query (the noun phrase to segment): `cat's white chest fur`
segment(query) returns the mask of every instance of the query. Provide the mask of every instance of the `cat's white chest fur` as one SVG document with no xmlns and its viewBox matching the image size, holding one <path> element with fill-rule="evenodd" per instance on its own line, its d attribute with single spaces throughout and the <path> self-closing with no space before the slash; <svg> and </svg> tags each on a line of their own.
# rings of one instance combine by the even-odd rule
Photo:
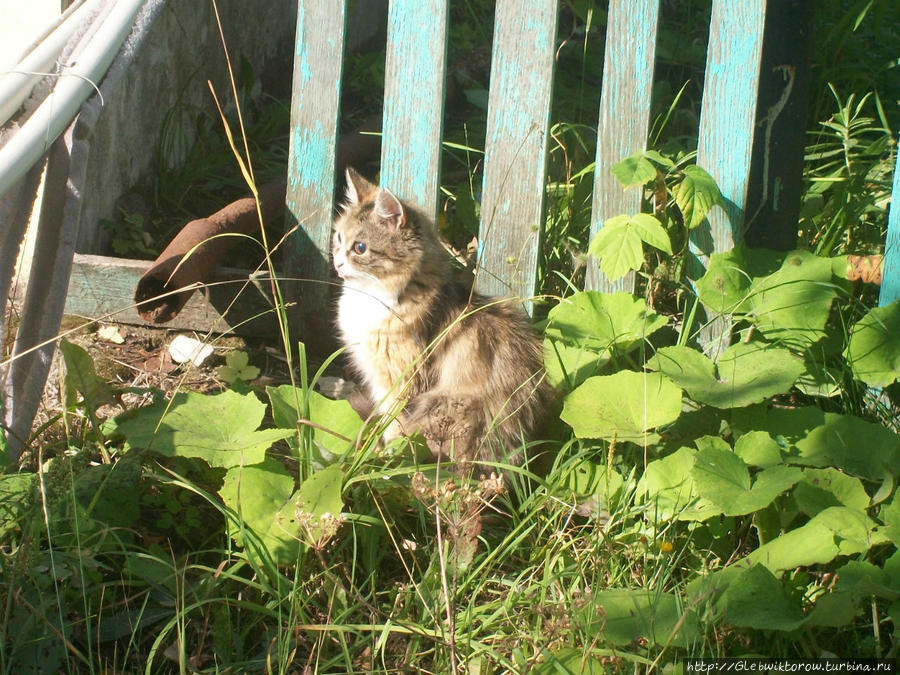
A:
<svg viewBox="0 0 900 675">
<path fill-rule="evenodd" d="M 396 298 L 385 297 L 385 293 L 379 293 L 371 287 L 361 288 L 346 283 L 339 300 L 338 324 L 344 343 L 350 347 L 351 352 L 357 351 L 357 347 L 364 347 L 370 337 L 391 314 L 396 303 Z"/>
<path fill-rule="evenodd" d="M 379 282 L 353 281 L 345 281 L 338 308 L 338 327 L 344 344 L 348 346 L 348 352 L 357 371 L 363 376 L 375 401 L 380 401 L 388 391 L 386 383 L 378 382 L 374 369 L 375 352 L 378 332 L 384 322 L 390 318 L 397 304 L 397 297 L 389 292 Z"/>
</svg>

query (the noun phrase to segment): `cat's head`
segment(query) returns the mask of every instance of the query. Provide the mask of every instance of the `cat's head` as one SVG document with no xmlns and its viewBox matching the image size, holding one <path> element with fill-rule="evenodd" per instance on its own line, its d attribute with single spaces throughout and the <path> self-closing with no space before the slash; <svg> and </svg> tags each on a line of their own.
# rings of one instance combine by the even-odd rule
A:
<svg viewBox="0 0 900 675">
<path fill-rule="evenodd" d="M 376 187 L 351 168 L 347 168 L 346 202 L 334 224 L 332 248 L 334 269 L 346 284 L 358 287 L 382 286 L 386 290 L 398 294 L 421 264 L 430 244 L 430 239 L 422 226 L 421 216 L 405 205 L 387 189 Z"/>
</svg>

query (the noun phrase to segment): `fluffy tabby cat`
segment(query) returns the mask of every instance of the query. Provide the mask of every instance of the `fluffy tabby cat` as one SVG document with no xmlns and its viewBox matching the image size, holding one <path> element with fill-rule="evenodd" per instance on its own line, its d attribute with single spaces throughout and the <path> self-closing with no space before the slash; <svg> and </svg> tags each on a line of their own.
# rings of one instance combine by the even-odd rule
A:
<svg viewBox="0 0 900 675">
<path fill-rule="evenodd" d="M 462 463 L 507 458 L 520 464 L 522 457 L 516 451 L 540 429 L 551 397 L 544 376 L 539 338 L 513 303 L 471 293 L 471 275 L 458 270 L 436 236 L 434 224 L 422 214 L 399 200 L 389 191 L 374 186 L 352 169 L 348 169 L 346 203 L 334 224 L 333 264 L 343 284 L 336 324 L 353 364 L 376 411 L 398 415 L 385 433 L 385 441 L 401 434 L 422 433 L 433 453 Z"/>
</svg>

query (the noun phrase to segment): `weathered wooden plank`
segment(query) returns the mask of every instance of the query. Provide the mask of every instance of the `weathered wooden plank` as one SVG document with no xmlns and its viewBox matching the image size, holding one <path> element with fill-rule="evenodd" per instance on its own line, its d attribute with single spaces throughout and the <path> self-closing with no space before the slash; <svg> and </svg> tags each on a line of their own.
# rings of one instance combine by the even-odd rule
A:
<svg viewBox="0 0 900 675">
<path fill-rule="evenodd" d="M 606 219 L 622 214 L 634 214 L 640 212 L 641 192 L 637 187 L 626 191 L 611 173 L 612 166 L 625 158 L 646 149 L 650 122 L 650 103 L 654 72 L 659 5 L 659 0 L 611 0 L 609 8 L 599 114 L 598 131 L 590 237 L 594 238 Z M 612 282 L 600 271 L 597 261 L 591 259 L 587 267 L 585 287 L 608 292 L 634 289 L 633 274 Z"/>
<path fill-rule="evenodd" d="M 894 173 L 891 204 L 888 219 L 888 228 L 884 253 L 883 276 L 879 299 L 879 305 L 884 306 L 900 298 L 900 154 Z"/>
<path fill-rule="evenodd" d="M 248 279 L 248 271 L 225 268 L 217 269 L 206 288 L 195 292 L 180 313 L 172 321 L 165 324 L 149 324 L 137 313 L 132 297 L 138 281 L 152 265 L 152 261 L 144 261 L 75 253 L 64 310 L 66 315 L 113 322 L 206 332 L 215 334 L 232 332 L 248 335 L 273 336 L 278 334 L 277 324 L 268 295 L 268 281 L 259 284 L 266 293 L 265 297 Z"/>
<path fill-rule="evenodd" d="M 493 295 L 510 295 L 520 298 L 529 306 L 534 292 L 538 256 L 543 220 L 548 127 L 553 74 L 557 11 L 557 0 L 497 0 L 496 7 L 488 111 L 479 251 L 478 291 Z"/>
<path fill-rule="evenodd" d="M 436 217 L 439 203 L 439 168 L 443 114 L 446 62 L 447 22 L 447 0 L 391 0 L 388 15 L 388 33 L 385 70 L 385 96 L 380 184 L 419 207 L 430 217 Z"/>
<path fill-rule="evenodd" d="M 803 193 L 803 173 L 813 37 L 813 20 L 817 5 L 807 0 L 781 0 L 767 4 L 760 72 L 756 127 L 746 203 L 743 241 L 750 247 L 790 250 L 796 247 L 798 223 Z"/>
<path fill-rule="evenodd" d="M 761 56 L 765 22 L 766 0 L 713 0 L 699 133 L 697 164 L 708 171 L 717 182 L 725 201 L 725 208 L 713 208 L 708 217 L 708 222 L 692 231 L 691 250 L 704 267 L 711 253 L 729 250 L 741 239 L 755 127 Z M 730 323 L 722 316 L 711 316 L 699 335 L 707 354 L 714 358 L 724 349 L 730 338 Z"/>
<path fill-rule="evenodd" d="M 704 236 L 695 238 L 696 251 L 703 256 L 730 249 L 741 238 L 754 132 L 766 6 L 766 0 L 715 0 L 712 10 L 700 123 L 697 163 L 708 171 L 716 181 L 726 201 L 726 209 L 713 209 L 709 216 L 709 228 L 698 228 Z"/>
<path fill-rule="evenodd" d="M 312 332 L 309 325 L 316 317 L 320 322 L 327 305 L 328 286 L 322 282 L 329 277 L 331 223 L 334 205 L 335 165 L 347 0 L 324 2 L 316 0 L 299 0 L 292 86 L 291 123 L 287 177 L 287 229 L 298 227 L 285 246 L 283 290 L 287 298 L 298 302 L 294 320 L 299 322 L 307 340 L 323 333 L 321 329 Z M 290 278 L 300 279 L 295 284 Z"/>
</svg>

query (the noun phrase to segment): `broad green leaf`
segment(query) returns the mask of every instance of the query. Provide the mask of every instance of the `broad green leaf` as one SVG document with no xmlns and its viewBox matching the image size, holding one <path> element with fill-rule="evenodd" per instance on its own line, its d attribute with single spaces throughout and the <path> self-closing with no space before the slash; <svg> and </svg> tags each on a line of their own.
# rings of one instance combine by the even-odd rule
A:
<svg viewBox="0 0 900 675">
<path fill-rule="evenodd" d="M 882 425 L 866 421 L 856 416 L 825 413 L 821 424 L 814 427 L 807 436 L 796 442 L 797 455 L 790 455 L 787 461 L 815 467 L 833 466 L 853 475 L 876 481 L 883 479 L 886 474 L 897 475 L 900 471 L 900 436 Z"/>
<path fill-rule="evenodd" d="M 793 494 L 799 509 L 808 515 L 813 516 L 831 506 L 846 506 L 863 512 L 869 507 L 870 499 L 864 487 L 859 479 L 845 474 L 832 467 L 821 469 L 815 469 L 811 468 L 804 470 L 802 480 L 796 485 Z"/>
<path fill-rule="evenodd" d="M 743 460 L 730 450 L 708 447 L 699 451 L 695 459 L 692 474 L 699 494 L 728 516 L 744 515 L 760 510 L 771 504 L 778 495 L 792 487 L 801 478 L 802 472 L 797 468 L 780 465 L 768 468 L 760 472 L 752 483 L 748 469 Z"/>
<path fill-rule="evenodd" d="M 634 298 L 630 293 L 622 292 L 607 294 L 596 291 L 583 291 L 563 300 L 549 312 L 544 337 L 575 347 L 585 347 L 600 354 L 607 355 L 613 353 L 624 354 L 636 347 L 643 340 L 667 324 L 667 318 L 648 309 L 644 298 Z"/>
<path fill-rule="evenodd" d="M 723 438 L 712 435 L 705 435 L 707 436 L 698 437 L 694 443 L 697 448 L 701 452 L 708 449 L 721 452 L 725 452 L 732 453 L 732 447 Z"/>
<path fill-rule="evenodd" d="M 780 269 L 770 275 L 755 279 L 752 284 L 744 307 L 749 317 L 766 338 L 802 345 L 812 344 L 824 337 L 832 302 L 840 294 L 840 287 L 833 278 L 831 259 L 820 258 L 806 251 L 794 251 L 786 256 Z"/>
<path fill-rule="evenodd" d="M 684 390 L 692 400 L 719 408 L 742 407 L 765 400 L 774 395 L 787 392 L 804 368 L 801 360 L 786 349 L 757 343 L 741 343 L 729 347 L 720 357 L 716 364 L 698 351 L 688 347 L 678 346 L 664 347 L 647 363 L 647 367 L 665 374 Z"/>
<path fill-rule="evenodd" d="M 611 172 L 622 185 L 624 189 L 640 185 L 644 185 L 657 177 L 657 170 L 652 163 L 640 154 L 636 154 L 627 158 L 616 164 L 611 168 Z"/>
<path fill-rule="evenodd" d="M 842 369 L 824 362 L 830 356 L 822 352 L 816 355 L 814 347 L 806 350 L 804 356 L 805 371 L 794 384 L 797 389 L 808 396 L 815 396 L 828 398 L 836 396 L 841 393 L 841 385 L 843 377 Z"/>
<path fill-rule="evenodd" d="M 884 524 L 882 530 L 887 537 L 896 542 L 900 542 L 900 498 L 895 494 L 892 500 L 881 508 L 880 517 Z M 900 583 L 900 578 L 897 579 L 898 583 Z"/>
<path fill-rule="evenodd" d="M 722 196 L 713 178 L 703 169 L 695 165 L 685 166 L 683 178 L 675 195 L 675 201 L 683 216 L 685 226 L 689 229 L 693 229 L 702 223 L 713 206 L 722 203 Z"/>
<path fill-rule="evenodd" d="M 165 456 L 195 457 L 205 460 L 209 465 L 226 468 L 241 465 L 258 464 L 263 461 L 267 449 L 275 442 L 289 437 L 294 432 L 282 429 L 257 430 L 265 414 L 266 406 L 251 393 L 243 394 L 228 390 L 218 394 L 178 393 L 170 401 L 161 401 L 127 414 L 117 425 L 117 432 L 124 435 L 131 447 L 148 449 Z"/>
<path fill-rule="evenodd" d="M 220 494 L 226 506 L 237 514 L 240 522 L 228 524 L 229 535 L 239 544 L 248 549 L 248 553 L 261 560 L 269 556 L 280 564 L 295 563 L 301 550 L 303 534 L 295 518 L 290 518 L 295 507 L 292 497 L 294 490 L 294 479 L 280 462 L 272 458 L 266 458 L 263 462 L 248 466 L 234 466 L 227 471 Z M 263 549 L 259 550 L 254 546 L 255 538 L 245 536 L 245 529 L 251 530 L 259 540 Z"/>
<path fill-rule="evenodd" d="M 114 397 L 108 383 L 97 375 L 92 358 L 85 349 L 64 339 L 60 340 L 59 346 L 66 368 L 66 372 L 64 381 L 66 392 L 65 397 L 67 407 L 75 407 L 75 391 L 82 393 L 84 403 L 93 414 L 100 406 L 114 402 Z"/>
<path fill-rule="evenodd" d="M 549 312 L 544 345 L 544 359 L 549 377 L 555 386 L 567 381 L 569 387 L 574 387 L 596 373 L 615 355 L 623 355 L 634 349 L 647 337 L 667 324 L 666 318 L 649 310 L 644 300 L 623 292 L 606 294 L 595 291 L 584 291 L 564 299 Z"/>
<path fill-rule="evenodd" d="M 0 541 L 9 542 L 8 535 L 14 530 L 23 528 L 32 523 L 25 517 L 30 510 L 35 509 L 39 503 L 38 494 L 38 488 L 39 482 L 37 473 L 22 473 L 14 474 L 0 474 Z"/>
<path fill-rule="evenodd" d="M 629 216 L 621 215 L 607 220 L 589 245 L 589 253 L 600 261 L 600 267 L 608 279 L 614 281 L 624 276 L 628 271 L 639 269 L 643 263 L 643 252 L 642 241 Z"/>
<path fill-rule="evenodd" d="M 601 268 L 610 280 L 618 279 L 630 270 L 638 270 L 644 261 L 642 242 L 668 253 L 672 254 L 671 243 L 668 235 L 658 219 L 649 214 L 639 213 L 632 216 L 618 216 L 605 221 L 589 247 L 589 253 L 600 261 Z"/>
<path fill-rule="evenodd" d="M 696 613 L 690 609 L 685 609 L 674 594 L 637 589 L 610 589 L 595 592 L 589 605 L 578 612 L 573 612 L 572 619 L 580 624 L 588 634 L 599 636 L 601 640 L 613 645 L 628 645 L 641 638 L 654 645 L 688 646 L 698 635 L 698 625 Z"/>
<path fill-rule="evenodd" d="M 887 476 L 900 474 L 900 436 L 880 424 L 869 422 L 853 416 L 827 413 L 815 406 L 788 409 L 768 408 L 761 406 L 733 411 L 732 427 L 736 435 L 752 430 L 765 430 L 786 449 L 785 462 L 801 465 L 817 467 L 833 466 L 849 474 L 879 482 Z"/>
<path fill-rule="evenodd" d="M 334 464 L 314 473 L 301 483 L 295 500 L 287 506 L 293 507 L 293 513 L 286 513 L 282 510 L 282 516 L 292 517 L 300 526 L 311 546 L 319 548 L 336 533 L 340 525 L 343 506 L 341 494 L 343 478 L 343 471 L 339 465 Z"/>
<path fill-rule="evenodd" d="M 324 450 L 323 465 L 332 461 L 335 456 L 343 455 L 355 442 L 363 422 L 347 401 L 330 399 L 310 389 L 306 402 L 309 412 L 309 420 L 317 426 L 310 427 L 313 440 Z M 275 387 L 267 387 L 266 391 L 272 406 L 273 419 L 277 427 L 296 431 L 301 415 L 297 407 L 298 400 L 302 409 L 304 402 L 304 391 L 286 384 Z M 289 436 L 289 441 L 295 450 L 298 446 L 298 437 L 295 433 Z"/>
<path fill-rule="evenodd" d="M 747 297 L 752 280 L 748 273 L 743 269 L 743 261 L 738 250 L 711 254 L 705 274 L 694 285 L 702 304 L 715 313 L 726 314 L 737 312 Z"/>
<path fill-rule="evenodd" d="M 649 160 L 665 169 L 670 170 L 676 168 L 676 163 L 670 158 L 665 156 L 658 151 L 650 149 L 652 150 L 645 150 L 643 154 L 644 157 Z"/>
<path fill-rule="evenodd" d="M 609 468 L 606 464 L 584 459 L 571 469 L 567 475 L 566 486 L 579 497 L 586 497 L 595 496 L 600 498 L 604 504 L 608 504 L 616 498 L 624 484 L 624 478 L 615 470 Z"/>
<path fill-rule="evenodd" d="M 792 569 L 797 567 L 828 563 L 839 556 L 854 555 L 868 551 L 871 547 L 888 541 L 884 535 L 876 531 L 875 523 L 861 511 L 841 506 L 828 508 L 814 516 L 808 523 L 788 532 L 765 544 L 748 555 L 745 560 L 748 565 L 761 564 L 774 572 Z"/>
<path fill-rule="evenodd" d="M 885 306 L 871 309 L 853 328 L 844 355 L 855 377 L 871 387 L 885 387 L 896 381 L 900 375 L 900 301 L 895 301 Z"/>
<path fill-rule="evenodd" d="M 770 570 L 761 565 L 755 565 L 740 572 L 736 577 L 731 578 L 715 605 L 723 620 L 733 626 L 763 630 L 794 631 L 802 625 L 804 618 L 800 605 L 787 598 L 784 585 Z"/>
<path fill-rule="evenodd" d="M 650 214 L 642 213 L 638 213 L 631 217 L 630 224 L 643 242 L 670 255 L 672 254 L 671 242 L 668 234 L 659 220 Z"/>
<path fill-rule="evenodd" d="M 699 497 L 692 474 L 696 451 L 685 447 L 667 456 L 649 463 L 639 481 L 636 489 L 647 509 L 647 517 L 658 522 L 668 521 L 677 516 L 679 520 L 703 520 L 721 513 L 715 506 Z"/>
<path fill-rule="evenodd" d="M 655 444 L 660 438 L 649 430 L 672 423 L 681 413 L 681 390 L 660 373 L 638 373 L 631 371 L 622 371 L 610 376 L 597 376 L 589 378 L 565 398 L 561 418 L 572 427 L 579 438 L 600 438 L 638 443 Z"/>
<path fill-rule="evenodd" d="M 578 346 L 573 346 L 558 340 L 544 339 L 543 344 L 543 357 L 545 369 L 550 383 L 556 387 L 566 384 L 566 389 L 572 389 L 589 377 L 594 375 L 605 365 L 610 362 L 610 357 L 589 349 L 586 345 Z"/>
<path fill-rule="evenodd" d="M 782 455 L 780 445 L 765 431 L 752 431 L 742 435 L 736 440 L 734 451 L 746 464 L 763 468 L 782 464 Z"/>
<path fill-rule="evenodd" d="M 900 598 L 900 588 L 891 577 L 888 568 L 900 554 L 896 553 L 886 563 L 883 569 L 864 561 L 851 561 L 838 569 L 835 576 L 837 580 L 831 592 L 818 597 L 813 610 L 809 615 L 805 623 L 811 626 L 843 626 L 851 623 L 859 611 L 861 602 L 875 597 L 893 601 Z"/>
</svg>

